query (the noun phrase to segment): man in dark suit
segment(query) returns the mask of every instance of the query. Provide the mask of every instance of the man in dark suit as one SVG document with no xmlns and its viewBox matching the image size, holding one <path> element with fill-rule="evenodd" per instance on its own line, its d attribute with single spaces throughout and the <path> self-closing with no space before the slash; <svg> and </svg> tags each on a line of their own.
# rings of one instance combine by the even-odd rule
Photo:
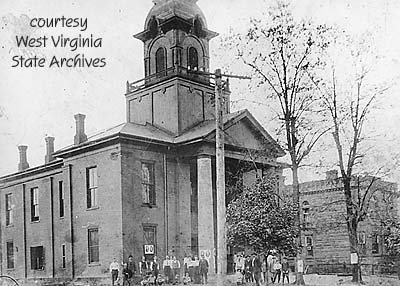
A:
<svg viewBox="0 0 400 286">
<path fill-rule="evenodd" d="M 199 269 L 201 281 L 201 284 L 206 284 L 208 283 L 207 278 L 208 270 L 209 266 L 208 262 L 205 258 L 203 254 L 202 253 L 199 263 Z"/>
<path fill-rule="evenodd" d="M 251 261 L 250 256 L 246 256 L 246 259 L 244 264 L 244 268 L 243 272 L 245 279 L 246 282 L 253 282 L 253 278 L 252 273 L 253 273 L 252 264 L 252 259 Z"/>
<path fill-rule="evenodd" d="M 260 282 L 262 269 L 262 264 L 257 254 L 255 253 L 253 253 L 252 258 L 252 264 L 253 276 L 257 286 L 260 286 Z"/>
</svg>

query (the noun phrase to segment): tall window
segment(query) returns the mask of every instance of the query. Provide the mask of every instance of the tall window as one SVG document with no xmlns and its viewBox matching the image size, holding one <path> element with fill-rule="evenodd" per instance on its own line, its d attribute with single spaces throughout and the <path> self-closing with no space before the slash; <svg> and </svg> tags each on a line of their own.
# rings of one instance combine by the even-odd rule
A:
<svg viewBox="0 0 400 286">
<path fill-rule="evenodd" d="M 98 263 L 99 261 L 99 240 L 98 229 L 93 228 L 88 230 L 88 258 L 89 264 L 94 263 Z"/>
<path fill-rule="evenodd" d="M 194 70 L 198 70 L 198 53 L 195 47 L 190 47 L 188 51 L 188 69 Z"/>
<path fill-rule="evenodd" d="M 97 194 L 98 184 L 97 167 L 90 167 L 92 168 L 88 168 L 86 173 L 87 179 L 86 177 L 87 183 L 87 208 L 92 208 L 97 206 Z"/>
<path fill-rule="evenodd" d="M 306 244 L 307 256 L 313 256 L 313 240 L 312 236 L 306 236 L 305 239 Z"/>
<path fill-rule="evenodd" d="M 36 270 L 44 270 L 45 262 L 45 255 L 43 246 L 39 246 L 35 247 L 31 247 L 30 249 L 31 257 L 31 269 Z"/>
<path fill-rule="evenodd" d="M 12 225 L 13 223 L 13 213 L 12 198 L 12 194 L 10 193 L 5 195 L 5 200 L 6 218 L 6 225 Z"/>
<path fill-rule="evenodd" d="M 372 254 L 379 254 L 379 235 L 375 233 L 375 234 L 372 235 Z"/>
<path fill-rule="evenodd" d="M 165 48 L 161 47 L 157 49 L 156 54 L 156 73 L 158 73 L 164 71 L 166 68 L 166 61 L 167 63 L 166 54 Z"/>
<path fill-rule="evenodd" d="M 39 221 L 39 190 L 36 186 L 36 188 L 31 188 L 31 221 Z"/>
<path fill-rule="evenodd" d="M 148 162 L 142 162 L 141 171 L 142 169 L 142 202 L 145 204 L 156 205 L 155 186 L 154 167 L 154 163 Z"/>
<path fill-rule="evenodd" d="M 7 269 L 13 269 L 14 267 L 14 248 L 13 241 L 10 241 L 6 243 L 6 248 L 7 254 L 6 252 L 7 258 Z"/>
<path fill-rule="evenodd" d="M 366 254 L 366 236 L 365 232 L 360 232 L 356 235 L 358 235 L 358 242 L 361 255 L 362 254 Z"/>
<path fill-rule="evenodd" d="M 303 223 L 306 225 L 310 224 L 310 206 L 308 201 L 304 201 L 302 204 L 303 216 Z"/>
<path fill-rule="evenodd" d="M 59 189 L 59 215 L 60 217 L 64 217 L 64 196 L 63 181 L 59 181 L 58 187 Z"/>
<path fill-rule="evenodd" d="M 62 268 L 66 268 L 66 245 L 64 244 L 61 245 L 62 262 Z"/>
</svg>

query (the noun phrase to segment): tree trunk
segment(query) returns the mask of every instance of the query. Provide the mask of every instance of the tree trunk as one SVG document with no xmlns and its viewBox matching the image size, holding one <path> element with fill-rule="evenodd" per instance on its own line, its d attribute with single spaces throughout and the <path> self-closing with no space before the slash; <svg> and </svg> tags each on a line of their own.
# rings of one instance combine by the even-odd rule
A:
<svg viewBox="0 0 400 286">
<path fill-rule="evenodd" d="M 357 217 L 352 198 L 351 187 L 351 178 L 347 177 L 343 177 L 342 181 L 343 181 L 345 197 L 346 202 L 347 220 L 347 227 L 349 239 L 350 247 L 350 253 L 356 253 L 358 258 L 357 264 L 353 264 L 352 273 L 352 281 L 357 283 L 361 281 L 360 276 L 360 271 L 358 247 L 357 228 L 358 224 Z"/>
<path fill-rule="evenodd" d="M 296 273 L 296 285 L 305 285 L 304 277 L 303 276 L 303 272 L 298 271 L 298 262 L 299 260 L 303 260 L 303 264 L 304 266 L 303 251 L 301 231 L 300 208 L 300 194 L 298 178 L 298 167 L 296 164 L 292 164 L 293 187 L 293 197 L 294 203 L 297 209 L 297 211 L 295 219 L 296 225 L 298 228 L 297 243 L 298 249 L 296 255 L 296 263 L 295 267 Z"/>
</svg>

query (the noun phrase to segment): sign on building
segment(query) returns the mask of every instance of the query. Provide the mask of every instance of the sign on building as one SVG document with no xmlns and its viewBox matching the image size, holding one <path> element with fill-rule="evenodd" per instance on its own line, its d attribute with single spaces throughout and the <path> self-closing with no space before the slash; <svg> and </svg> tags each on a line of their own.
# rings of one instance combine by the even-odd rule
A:
<svg viewBox="0 0 400 286">
<path fill-rule="evenodd" d="M 154 254 L 154 245 L 144 245 L 144 254 Z"/>
<path fill-rule="evenodd" d="M 351 258 L 350 256 L 351 260 L 351 264 L 357 264 L 358 262 L 358 257 L 357 253 L 351 253 Z"/>
<path fill-rule="evenodd" d="M 299 273 L 303 273 L 304 271 L 304 269 L 303 260 L 298 260 L 297 263 L 297 268 Z"/>
</svg>

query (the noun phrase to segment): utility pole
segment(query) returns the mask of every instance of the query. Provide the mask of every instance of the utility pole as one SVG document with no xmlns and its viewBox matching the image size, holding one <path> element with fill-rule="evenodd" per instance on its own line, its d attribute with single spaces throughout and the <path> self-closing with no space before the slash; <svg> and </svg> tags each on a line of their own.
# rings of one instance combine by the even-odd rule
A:
<svg viewBox="0 0 400 286">
<path fill-rule="evenodd" d="M 220 286 L 224 285 L 224 279 L 227 269 L 227 254 L 226 231 L 226 214 L 225 191 L 225 166 L 224 133 L 223 110 L 223 106 L 225 101 L 222 95 L 223 94 L 224 84 L 228 86 L 228 81 L 224 82 L 222 80 L 222 76 L 229 78 L 250 79 L 250 77 L 231 75 L 222 75 L 220 69 L 216 69 L 214 74 L 215 78 L 215 103 L 216 125 L 216 176 L 217 198 L 217 285 Z"/>
<path fill-rule="evenodd" d="M 226 232 L 226 216 L 225 193 L 225 173 L 224 138 L 223 110 L 222 106 L 223 100 L 221 97 L 223 88 L 222 81 L 221 70 L 217 69 L 215 72 L 215 102 L 216 124 L 216 176 L 217 198 L 217 286 L 223 285 L 223 282 L 227 267 L 227 255 Z"/>
</svg>

